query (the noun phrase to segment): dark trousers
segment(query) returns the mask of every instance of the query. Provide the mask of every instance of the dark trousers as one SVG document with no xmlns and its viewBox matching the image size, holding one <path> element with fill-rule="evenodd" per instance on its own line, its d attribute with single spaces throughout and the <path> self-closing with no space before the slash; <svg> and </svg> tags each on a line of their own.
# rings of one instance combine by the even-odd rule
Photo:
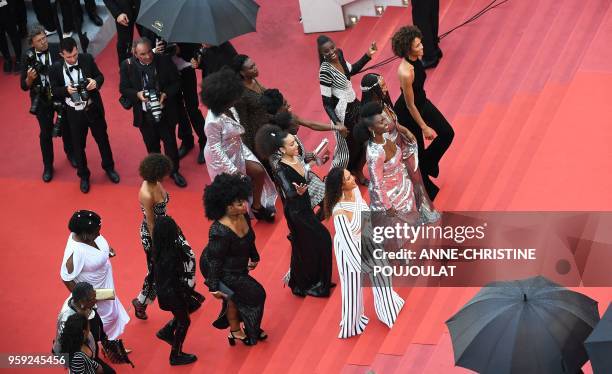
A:
<svg viewBox="0 0 612 374">
<path fill-rule="evenodd" d="M 436 60 L 439 49 L 438 45 L 439 13 L 439 0 L 412 0 L 412 15 L 413 23 L 419 28 L 423 35 L 422 41 L 424 48 L 424 53 L 423 60 L 426 61 Z"/>
<path fill-rule="evenodd" d="M 143 122 L 139 127 L 141 133 L 148 153 L 161 153 L 161 147 L 160 140 L 164 145 L 164 153 L 173 161 L 173 173 L 178 171 L 179 165 L 178 149 L 176 140 L 175 125 L 174 123 L 170 124 L 165 116 L 162 116 L 161 121 L 157 123 L 147 114 L 149 113 L 142 111 Z"/>
<path fill-rule="evenodd" d="M 204 147 L 206 143 L 206 137 L 204 131 L 205 120 L 202 113 L 199 108 L 199 103 L 197 89 L 197 78 L 194 68 L 188 67 L 180 71 L 181 87 L 181 95 L 179 96 L 178 115 L 178 136 L 184 145 L 194 145 L 194 139 L 191 128 L 196 132 L 200 147 Z"/>
<path fill-rule="evenodd" d="M 85 150 L 88 130 L 91 129 L 92 135 L 98 146 L 102 161 L 102 168 L 105 170 L 114 170 L 114 162 L 107 132 L 107 124 L 101 111 L 94 103 L 86 110 L 77 111 L 70 107 L 67 108 L 67 115 L 73 148 L 73 154 L 77 164 L 77 174 L 82 179 L 89 179 L 90 173 L 87 164 L 87 160 Z"/>
<path fill-rule="evenodd" d="M 11 57 L 6 36 L 7 34 L 10 39 L 13 49 L 15 53 L 16 59 L 20 59 L 22 54 L 21 41 L 18 31 L 15 14 L 13 14 L 14 8 L 9 5 L 0 8 L 0 52 L 6 61 L 11 59 Z"/>
<path fill-rule="evenodd" d="M 25 2 L 25 0 L 13 0 L 14 5 L 15 9 L 15 21 L 19 27 L 24 29 L 24 32 L 27 25 L 27 12 Z M 8 1 L 11 2 L 11 0 Z"/>
<path fill-rule="evenodd" d="M 172 346 L 171 355 L 179 353 L 182 351 L 182 346 L 186 336 L 188 329 L 190 325 L 190 321 L 189 310 L 181 308 L 178 308 L 171 311 L 173 315 L 173 319 L 168 322 L 162 329 L 160 332 L 164 335 L 173 335 L 173 342 Z"/>
<path fill-rule="evenodd" d="M 418 146 L 420 169 L 425 187 L 431 200 L 434 200 L 439 188 L 430 180 L 430 176 L 437 176 L 438 165 L 442 157 L 451 144 L 454 137 L 454 130 L 442 114 L 430 101 L 426 99 L 424 104 L 417 106 L 419 112 L 426 124 L 436 132 L 437 136 L 425 150 L 424 145 L 424 140 L 422 131 L 418 124 L 414 121 L 410 115 L 405 116 L 406 120 L 402 125 L 406 126 L 415 136 L 417 140 Z M 400 96 L 398 100 L 403 100 L 403 96 Z"/>
<path fill-rule="evenodd" d="M 56 28 L 54 14 L 55 8 L 51 4 L 50 0 L 32 0 L 32 5 L 38 21 L 46 30 L 51 31 L 56 31 Z"/>
<path fill-rule="evenodd" d="M 54 158 L 54 153 L 52 139 L 52 135 L 54 115 L 54 111 L 50 103 L 46 103 L 40 102 L 36 116 L 40 129 L 39 137 L 43 163 L 45 168 L 50 168 L 53 166 Z M 72 157 L 73 152 L 71 136 L 68 123 L 65 120 L 62 132 L 62 138 L 64 151 L 67 157 Z"/>
</svg>

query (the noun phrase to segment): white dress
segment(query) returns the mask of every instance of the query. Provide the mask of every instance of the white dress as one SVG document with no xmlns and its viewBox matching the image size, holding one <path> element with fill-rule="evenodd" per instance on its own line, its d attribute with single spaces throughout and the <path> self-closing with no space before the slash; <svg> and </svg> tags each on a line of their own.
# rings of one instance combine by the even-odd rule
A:
<svg viewBox="0 0 612 374">
<path fill-rule="evenodd" d="M 373 277 L 371 272 L 374 261 L 371 255 L 362 252 L 361 232 L 362 228 L 362 220 L 369 222 L 368 218 L 364 216 L 364 212 L 369 213 L 369 207 L 363 199 L 357 186 L 353 191 L 355 202 L 338 202 L 333 210 L 335 231 L 334 242 L 334 250 L 341 284 L 342 302 L 342 315 L 340 326 L 339 338 L 347 338 L 362 333 L 369 320 L 364 314 L 362 280 L 361 275 L 366 272 L 370 277 L 374 296 L 375 310 L 379 320 L 391 328 L 404 304 L 404 300 L 393 290 L 390 278 L 379 276 Z M 343 211 L 352 212 L 351 220 Z"/>
<path fill-rule="evenodd" d="M 112 267 L 109 257 L 109 252 L 110 248 L 108 243 L 102 235 L 99 236 L 94 240 L 98 248 L 93 247 L 83 243 L 75 241 L 73 238 L 74 233 L 70 233 L 61 266 L 60 274 L 63 281 L 85 282 L 90 283 L 94 289 L 106 288 L 115 289 L 114 285 Z M 97 309 L 103 323 L 105 332 L 110 340 L 115 340 L 123 333 L 125 326 L 130 319 L 126 311 L 117 296 L 113 300 L 97 301 Z M 74 268 L 72 273 L 68 272 L 66 262 L 72 255 Z"/>
</svg>

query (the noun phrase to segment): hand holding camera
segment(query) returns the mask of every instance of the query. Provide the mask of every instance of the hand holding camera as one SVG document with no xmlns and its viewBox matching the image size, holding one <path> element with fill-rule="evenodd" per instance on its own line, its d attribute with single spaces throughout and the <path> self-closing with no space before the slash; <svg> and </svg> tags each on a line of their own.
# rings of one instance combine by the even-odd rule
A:
<svg viewBox="0 0 612 374">
<path fill-rule="evenodd" d="M 86 87 L 86 90 L 91 91 L 97 88 L 97 83 L 94 79 L 90 78 L 87 78 L 88 82 L 89 82 Z"/>
</svg>

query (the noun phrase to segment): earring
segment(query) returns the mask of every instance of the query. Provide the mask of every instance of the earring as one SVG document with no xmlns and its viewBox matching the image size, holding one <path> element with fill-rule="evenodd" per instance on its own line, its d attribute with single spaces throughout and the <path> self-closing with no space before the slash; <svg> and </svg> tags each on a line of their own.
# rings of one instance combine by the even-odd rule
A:
<svg viewBox="0 0 612 374">
<path fill-rule="evenodd" d="M 375 134 L 373 130 L 371 132 L 373 139 L 375 136 Z"/>
</svg>

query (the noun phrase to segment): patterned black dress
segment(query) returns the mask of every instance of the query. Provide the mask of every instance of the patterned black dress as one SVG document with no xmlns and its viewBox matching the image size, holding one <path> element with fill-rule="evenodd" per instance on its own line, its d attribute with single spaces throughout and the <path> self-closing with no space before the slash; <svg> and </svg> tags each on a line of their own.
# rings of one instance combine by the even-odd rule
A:
<svg viewBox="0 0 612 374">
<path fill-rule="evenodd" d="M 209 230 L 209 241 L 200 259 L 200 268 L 210 292 L 220 291 L 227 294 L 237 307 L 240 317 L 244 324 L 246 335 L 252 343 L 256 343 L 262 332 L 261 325 L 266 295 L 265 290 L 259 282 L 249 275 L 248 268 L 249 259 L 254 262 L 261 260 L 255 245 L 255 234 L 250 225 L 249 217 L 245 214 L 250 229 L 243 237 L 239 237 L 233 230 L 218 221 L 214 221 Z M 226 316 L 228 300 L 224 299 L 221 311 L 218 318 L 213 324 L 216 328 L 225 329 L 230 326 Z M 227 289 L 232 290 L 229 294 Z"/>
<path fill-rule="evenodd" d="M 143 206 L 140 207 L 143 213 L 143 220 L 140 227 L 140 235 L 147 262 L 147 274 L 145 277 L 141 291 L 137 297 L 138 301 L 143 304 L 149 304 L 153 303 L 157 295 L 153 273 L 152 254 L 152 238 L 148 228 L 145 214 L 145 210 Z M 153 210 L 155 217 L 166 216 L 167 205 L 169 201 L 169 195 L 167 192 L 164 201 L 157 203 L 153 206 Z M 181 238 L 184 240 L 181 233 Z"/>
</svg>

